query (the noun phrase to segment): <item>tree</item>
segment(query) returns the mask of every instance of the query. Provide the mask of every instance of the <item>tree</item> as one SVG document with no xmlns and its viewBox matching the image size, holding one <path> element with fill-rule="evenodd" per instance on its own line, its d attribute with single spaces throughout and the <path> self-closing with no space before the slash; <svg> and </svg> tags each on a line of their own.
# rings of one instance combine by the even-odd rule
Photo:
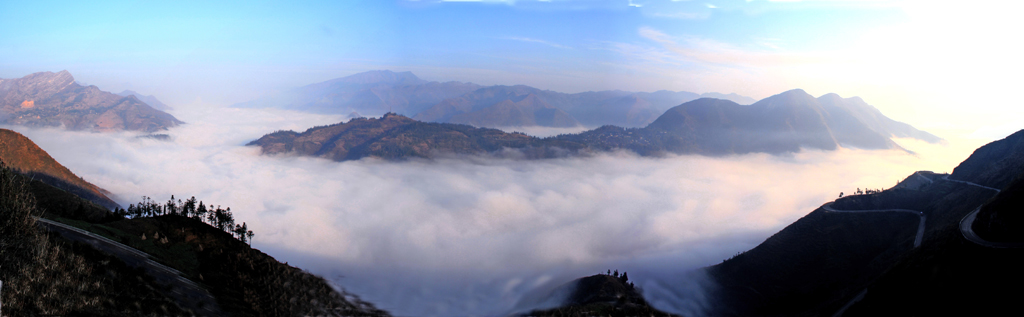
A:
<svg viewBox="0 0 1024 317">
<path fill-rule="evenodd" d="M 123 217 L 128 215 L 132 218 L 157 216 L 162 214 L 179 215 L 199 220 L 230 234 L 244 243 L 251 244 L 251 240 L 254 235 L 253 231 L 248 229 L 247 223 L 236 224 L 230 207 L 223 208 L 220 206 L 206 205 L 193 196 L 184 202 L 180 199 L 175 200 L 173 194 L 170 200 L 163 204 L 155 202 L 150 197 L 142 196 L 142 201 L 137 204 L 130 204 L 127 210 L 115 208 L 114 213 Z M 82 215 L 86 212 L 84 205 L 80 204 L 75 212 Z"/>
<path fill-rule="evenodd" d="M 195 197 L 193 195 L 192 197 L 188 199 L 184 202 L 183 209 L 183 214 L 185 217 L 189 217 L 196 218 L 197 214 L 196 205 L 197 202 Z"/>
<path fill-rule="evenodd" d="M 165 205 L 166 214 L 175 215 L 179 213 L 178 209 L 179 209 L 174 200 L 174 196 L 172 194 L 171 197 L 167 202 Z"/>
<path fill-rule="evenodd" d="M 218 211 L 214 208 L 212 204 L 211 204 L 207 210 L 207 215 L 206 219 L 208 224 L 215 227 L 219 227 L 217 224 L 218 216 L 217 218 Z"/>
<path fill-rule="evenodd" d="M 207 208 L 206 207 L 201 200 L 198 204 L 198 208 L 196 210 L 196 218 L 201 221 L 205 221 L 205 217 L 207 216 L 208 212 Z"/>
<path fill-rule="evenodd" d="M 79 202 L 74 214 L 75 217 L 84 217 L 86 213 L 86 211 L 85 207 L 83 203 Z"/>
</svg>

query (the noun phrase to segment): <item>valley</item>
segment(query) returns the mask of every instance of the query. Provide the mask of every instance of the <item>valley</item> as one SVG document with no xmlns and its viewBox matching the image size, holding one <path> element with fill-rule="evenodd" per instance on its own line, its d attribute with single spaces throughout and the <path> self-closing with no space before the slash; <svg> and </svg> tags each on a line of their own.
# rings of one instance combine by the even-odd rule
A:
<svg viewBox="0 0 1024 317">
<path fill-rule="evenodd" d="M 1024 107 L 1018 106 L 1024 48 L 1015 41 L 1024 25 L 1013 2 L 834 1 L 503 0 L 283 1 L 253 2 L 0 1 L 0 221 L 0 316 L 407 316 L 411 317 L 644 316 L 700 317 L 765 316 L 998 316 L 1014 314 L 1024 273 Z"/>
</svg>

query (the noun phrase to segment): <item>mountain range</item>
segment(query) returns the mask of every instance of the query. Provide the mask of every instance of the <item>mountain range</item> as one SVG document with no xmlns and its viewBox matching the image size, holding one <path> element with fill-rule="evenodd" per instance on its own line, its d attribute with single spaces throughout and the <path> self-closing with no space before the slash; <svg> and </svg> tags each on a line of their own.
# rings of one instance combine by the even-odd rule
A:
<svg viewBox="0 0 1024 317">
<path fill-rule="evenodd" d="M 383 70 L 366 72 L 301 87 L 251 101 L 237 104 L 233 107 L 252 108 L 264 108 L 271 107 L 321 113 L 344 114 L 356 113 L 367 114 L 382 114 L 388 112 L 407 113 L 417 113 L 445 99 L 458 96 L 480 88 L 477 84 L 457 82 L 432 82 L 423 80 L 409 72 L 394 72 Z"/>
<path fill-rule="evenodd" d="M 133 95 L 121 96 L 101 90 L 95 86 L 82 86 L 77 84 L 70 73 L 65 70 L 56 73 L 50 72 L 41 72 L 14 79 L 0 79 L 0 123 L 31 126 L 62 127 L 73 130 L 88 130 L 101 132 L 126 130 L 133 131 L 152 132 L 166 129 L 183 123 L 171 115 L 151 107 Z"/>
<path fill-rule="evenodd" d="M 567 134 L 546 138 L 541 138 L 460 124 L 423 122 L 390 113 L 379 119 L 357 118 L 345 123 L 311 128 L 304 132 L 280 131 L 266 135 L 248 144 L 261 147 L 264 154 L 290 153 L 323 157 L 339 161 L 373 157 L 389 159 L 427 158 L 452 154 L 496 154 L 504 156 L 517 151 L 525 158 L 545 158 L 570 155 L 586 155 L 604 151 L 627 150 L 646 156 L 670 153 L 718 156 L 759 152 L 777 154 L 797 152 L 803 149 L 836 150 L 839 146 L 866 149 L 892 149 L 901 147 L 892 141 L 892 137 L 908 137 L 934 143 L 942 139 L 886 117 L 859 98 L 843 98 L 831 93 L 816 99 L 798 88 L 761 100 L 747 107 L 728 100 L 702 98 L 671 108 L 644 128 L 627 128 L 608 126 L 575 134 Z M 510 108 L 519 105 L 528 105 L 537 112 L 550 110 L 548 118 L 566 118 L 534 94 L 529 94 L 514 102 L 507 100 L 501 102 Z M 475 116 L 453 117 L 448 120 L 475 120 Z M 471 105 L 475 101 L 462 96 L 463 105 Z M 501 92 L 488 96 L 502 96 Z"/>
<path fill-rule="evenodd" d="M 482 86 L 470 83 L 452 82 L 433 82 L 422 80 L 410 72 L 397 72 L 379 70 L 366 72 L 302 87 L 252 101 L 236 104 L 235 107 L 273 107 L 321 113 L 378 115 L 388 112 L 402 114 L 421 121 L 447 123 L 459 123 L 492 128 L 528 126 L 559 127 L 615 125 L 627 127 L 640 127 L 648 124 L 664 111 L 681 103 L 704 97 L 732 100 L 741 104 L 752 104 L 753 99 L 735 94 L 676 92 L 667 91 L 647 92 L 632 92 L 615 90 L 567 94 L 520 85 L 512 86 Z"/>
<path fill-rule="evenodd" d="M 321 157 L 338 161 L 353 160 L 369 157 L 388 159 L 429 158 L 448 155 L 469 154 L 489 154 L 531 158 L 547 158 L 567 155 L 584 149 L 582 144 L 554 139 L 540 139 L 520 133 L 506 133 L 497 129 L 477 128 L 468 125 L 420 122 L 404 116 L 389 113 L 380 118 L 355 118 L 345 123 L 310 128 L 302 133 L 291 131 L 277 131 L 246 144 L 250 146 L 260 146 L 263 154 L 292 154 Z"/>
</svg>

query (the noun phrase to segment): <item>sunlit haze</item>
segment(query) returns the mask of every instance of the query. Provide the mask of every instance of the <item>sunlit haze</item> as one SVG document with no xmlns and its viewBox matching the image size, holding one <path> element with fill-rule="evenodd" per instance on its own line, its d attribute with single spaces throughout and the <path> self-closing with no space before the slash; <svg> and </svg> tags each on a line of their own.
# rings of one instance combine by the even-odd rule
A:
<svg viewBox="0 0 1024 317">
<path fill-rule="evenodd" d="M 277 258 L 321 276 L 396 315 L 501 315 L 517 310 L 531 294 L 608 269 L 627 269 L 651 301 L 666 300 L 658 290 L 676 287 L 665 282 L 695 268 L 715 264 L 764 241 L 767 237 L 839 195 L 861 188 L 888 188 L 917 170 L 949 172 L 978 147 L 1023 128 L 1024 46 L 1018 43 L 1024 24 L 1018 2 L 850 1 L 505 0 L 497 1 L 374 0 L 285 2 L 219 1 L 3 1 L 0 7 L 0 79 L 19 78 L 35 72 L 68 70 L 79 83 L 115 93 L 128 89 L 156 97 L 174 109 L 167 112 L 187 123 L 168 129 L 169 141 L 139 138 L 136 132 L 99 133 L 12 125 L 0 126 L 22 133 L 79 176 L 111 192 L 124 207 L 146 195 L 163 202 L 173 194 L 228 206 L 257 233 L 252 245 Z M 372 70 L 410 71 L 424 80 L 469 82 L 481 85 L 524 85 L 565 93 L 606 90 L 738 93 L 759 100 L 797 87 L 816 97 L 829 93 L 861 98 L 887 116 L 945 139 L 936 145 L 905 137 L 893 140 L 907 150 L 806 150 L 784 155 L 750 154 L 709 157 L 694 155 L 641 156 L 627 151 L 539 160 L 521 160 L 476 156 L 395 162 L 371 158 L 344 162 L 294 155 L 261 155 L 259 147 L 243 145 L 273 131 L 305 129 L 350 120 L 349 114 L 315 114 L 290 110 L 229 107 L 282 91 Z M 543 137 L 577 132 L 596 127 L 535 127 L 499 127 Z"/>
</svg>

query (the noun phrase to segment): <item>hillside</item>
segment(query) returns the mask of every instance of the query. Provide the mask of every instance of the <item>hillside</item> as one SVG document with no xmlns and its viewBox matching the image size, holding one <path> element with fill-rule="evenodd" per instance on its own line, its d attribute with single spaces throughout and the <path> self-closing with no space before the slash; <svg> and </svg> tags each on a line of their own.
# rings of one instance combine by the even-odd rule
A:
<svg viewBox="0 0 1024 317">
<path fill-rule="evenodd" d="M 337 290 L 323 279 L 283 263 L 251 247 L 230 234 L 195 218 L 169 212 L 171 204 L 155 204 L 159 213 L 124 218 L 124 210 L 112 212 L 68 192 L 15 172 L 0 162 L 0 264 L 0 280 L 4 281 L 3 312 L 10 315 L 129 315 L 190 316 L 198 313 L 204 315 L 281 316 L 319 315 L 342 316 L 386 316 L 386 312 L 377 309 L 352 294 Z M 119 243 L 144 252 L 146 256 L 181 273 L 187 282 L 212 295 L 217 307 L 196 303 L 193 295 L 181 295 L 158 266 L 139 261 L 133 252 L 112 252 L 109 246 Z M 83 229 L 113 241 L 104 242 L 38 222 L 32 217 L 41 217 Z M 183 210 L 179 200 L 176 210 Z"/>
<path fill-rule="evenodd" d="M 387 314 L 362 301 L 355 295 L 336 290 L 322 278 L 310 274 L 300 269 L 279 262 L 272 257 L 240 241 L 226 232 L 189 217 L 167 215 L 118 220 L 100 223 L 66 222 L 150 254 L 161 263 L 182 272 L 187 278 L 204 286 L 215 298 L 221 309 L 233 315 L 254 316 L 289 316 L 312 315 L 351 316 L 382 316 Z"/>
<path fill-rule="evenodd" d="M 108 197 L 109 192 L 84 180 L 56 161 L 46 152 L 25 136 L 13 131 L 5 129 L 0 129 L 0 158 L 8 167 L 28 176 L 60 189 L 74 194 L 108 209 L 113 209 L 121 206 Z"/>
<path fill-rule="evenodd" d="M 703 313 L 714 316 L 762 316 L 1001 315 L 1017 309 L 1016 300 L 1022 294 L 1017 288 L 1024 280 L 1024 237 L 1019 230 L 1024 223 L 1024 171 L 1024 134 L 1024 130 L 978 149 L 949 175 L 922 171 L 916 172 L 890 189 L 846 196 L 825 204 L 770 237 L 756 247 L 717 264 L 698 270 L 712 277 L 714 286 L 706 286 L 703 293 L 710 301 Z M 564 315 L 569 312 L 579 315 L 579 305 L 568 299 L 562 307 L 534 313 L 538 315 Z M 580 287 L 570 298 L 592 298 L 607 291 L 600 287 Z M 690 303 L 662 303 L 657 308 L 669 312 L 693 311 Z M 983 241 L 968 240 L 964 228 L 971 228 Z M 973 223 L 969 222 L 973 211 L 978 211 Z"/>
<path fill-rule="evenodd" d="M 55 127 L 63 127 L 74 130 L 88 130 L 101 132 L 126 130 L 133 131 L 152 132 L 166 129 L 183 123 L 171 115 L 153 108 L 133 96 L 124 97 L 100 90 L 95 86 L 82 86 L 76 83 L 71 74 L 65 70 L 57 73 L 47 72 L 39 72 L 15 79 L 0 79 L 0 123 L 32 126 Z"/>
<path fill-rule="evenodd" d="M 1019 175 L 1012 183 L 990 202 L 982 207 L 986 215 L 975 221 L 974 230 L 986 240 L 997 242 L 1017 242 L 1018 248 L 994 248 L 979 245 L 966 240 L 957 228 L 950 228 L 937 232 L 931 242 L 908 253 L 874 282 L 864 289 L 863 298 L 848 307 L 844 316 L 876 316 L 882 313 L 897 315 L 966 315 L 989 316 L 1004 315 L 1019 309 L 1015 304 L 1022 294 L 1018 287 L 1024 280 L 1024 273 L 1020 269 L 1024 262 L 1024 249 L 1020 249 L 1020 212 L 1024 207 L 1020 200 L 1020 192 L 1024 185 L 1023 179 Z"/>
<path fill-rule="evenodd" d="M 33 217 L 41 213 L 36 207 L 36 197 L 28 190 L 27 179 L 0 164 L 0 264 L 0 278 L 3 282 L 2 305 L 4 314 L 10 316 L 53 315 L 134 315 L 192 316 L 192 313 L 182 308 L 168 297 L 159 291 L 160 287 L 148 275 L 125 264 L 112 256 L 98 252 L 87 246 L 70 242 L 40 229 Z"/>
<path fill-rule="evenodd" d="M 600 274 L 577 279 L 555 289 L 547 296 L 555 296 L 555 294 L 569 294 L 565 298 L 561 307 L 543 310 L 536 310 L 521 314 L 525 316 L 663 316 L 667 317 L 676 315 L 666 313 L 653 308 L 648 304 L 640 293 L 640 289 L 628 281 L 628 276 L 625 272 L 620 276 L 617 270 L 614 274 Z"/>
<path fill-rule="evenodd" d="M 985 211 L 973 225 L 979 235 L 1000 241 L 1021 241 L 1013 228 L 1018 228 L 1020 203 L 1014 194 L 1024 187 L 1018 170 L 1024 162 L 1024 133 L 1018 133 L 980 148 L 949 175 L 920 172 L 911 175 L 899 186 L 876 193 L 846 196 L 815 210 L 777 233 L 755 248 L 705 269 L 720 285 L 712 296 L 718 301 L 712 312 L 717 315 L 761 316 L 828 315 L 846 308 L 851 315 L 904 314 L 924 315 L 943 314 L 952 311 L 995 311 L 989 305 L 1008 295 L 992 293 L 998 288 L 993 279 L 1006 279 L 1005 283 L 1017 283 L 1023 277 L 1016 268 L 1024 258 L 1021 250 L 997 250 L 976 245 L 964 239 L 959 227 L 961 220 L 978 207 Z M 915 235 L 924 235 L 920 246 L 914 246 Z M 1004 188 L 1008 189 L 998 196 L 989 187 Z M 976 289 L 992 297 L 977 296 Z M 925 304 L 937 302 L 944 304 L 936 306 Z M 987 282 L 975 279 L 989 277 Z M 893 312 L 889 307 L 901 307 Z M 971 286 L 962 288 L 953 285 Z"/>
</svg>

